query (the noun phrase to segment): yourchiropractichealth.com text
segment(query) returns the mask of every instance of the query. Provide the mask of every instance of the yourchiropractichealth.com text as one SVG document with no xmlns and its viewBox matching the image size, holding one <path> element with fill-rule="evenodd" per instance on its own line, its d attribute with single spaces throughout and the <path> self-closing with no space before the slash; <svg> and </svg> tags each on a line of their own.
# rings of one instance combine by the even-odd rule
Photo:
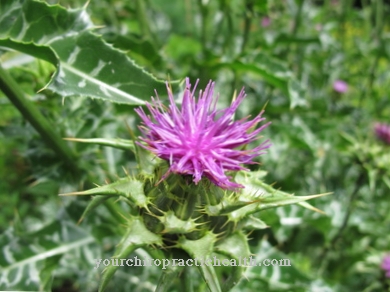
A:
<svg viewBox="0 0 390 292">
<path fill-rule="evenodd" d="M 247 257 L 242 257 L 240 256 L 236 259 L 219 259 L 215 256 L 210 258 L 206 258 L 182 259 L 159 259 L 145 258 L 141 259 L 136 256 L 135 257 L 126 259 L 110 258 L 112 259 L 95 259 L 95 269 L 97 269 L 101 266 L 138 266 L 142 267 L 153 266 L 162 266 L 162 269 L 165 269 L 170 266 L 238 266 L 242 266 L 246 267 L 255 266 L 291 266 L 291 261 L 288 259 L 264 259 L 258 262 L 253 256 Z"/>
</svg>

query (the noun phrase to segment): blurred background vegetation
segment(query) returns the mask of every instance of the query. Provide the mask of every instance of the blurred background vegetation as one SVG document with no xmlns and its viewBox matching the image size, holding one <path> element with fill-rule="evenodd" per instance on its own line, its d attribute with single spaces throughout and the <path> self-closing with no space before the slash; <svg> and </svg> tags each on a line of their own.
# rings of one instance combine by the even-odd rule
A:
<svg viewBox="0 0 390 292">
<path fill-rule="evenodd" d="M 377 139 L 373 127 L 375 122 L 390 123 L 390 3 L 383 0 L 330 0 L 320 1 L 298 0 L 194 0 L 174 1 L 152 0 L 119 1 L 115 0 L 91 0 L 86 9 L 96 27 L 94 31 L 114 47 L 124 52 L 147 71 L 163 80 L 180 80 L 187 76 L 194 82 L 199 77 L 201 89 L 211 79 L 216 81 L 217 90 L 220 94 L 219 106 L 224 107 L 230 102 L 235 90 L 246 89 L 247 97 L 237 113 L 238 117 L 254 116 L 265 106 L 265 118 L 273 123 L 263 133 L 273 144 L 268 153 L 260 157 L 261 169 L 268 172 L 266 180 L 284 191 L 301 195 L 329 192 L 334 194 L 310 202 L 326 214 L 320 214 L 294 205 L 264 212 L 259 215 L 271 228 L 251 234 L 252 252 L 270 258 L 290 258 L 293 267 L 251 268 L 234 291 L 388 291 L 389 283 L 380 267 L 382 259 L 390 250 L 390 146 Z M 5 96 L 0 94 L 0 206 L 0 228 L 2 245 L 14 238 L 27 238 L 50 233 L 52 229 L 66 227 L 74 234 L 88 233 L 99 239 L 99 244 L 89 244 L 52 259 L 54 265 L 47 265 L 53 284 L 53 291 L 95 291 L 99 272 L 93 270 L 93 258 L 109 258 L 118 239 L 115 223 L 108 209 L 100 208 L 80 225 L 76 226 L 88 199 L 58 197 L 57 194 L 113 180 L 136 166 L 132 153 L 84 144 L 68 144 L 78 155 L 76 163 L 81 172 L 76 174 L 63 164 L 34 129 L 11 104 Z M 61 137 L 93 138 L 98 137 L 130 139 L 129 127 L 138 136 L 138 121 L 131 106 L 114 104 L 86 98 L 64 98 L 48 90 L 39 91 L 48 83 L 55 68 L 46 62 L 8 51 L 1 51 L 0 61 Z M 112 287 L 126 287 L 122 291 L 153 291 L 159 271 L 134 268 L 119 270 Z M 59 4 L 70 9 L 86 6 L 85 1 L 60 0 Z M 342 80 L 348 86 L 343 91 L 334 87 L 334 82 Z M 53 5 L 59 1 L 46 1 Z"/>
</svg>

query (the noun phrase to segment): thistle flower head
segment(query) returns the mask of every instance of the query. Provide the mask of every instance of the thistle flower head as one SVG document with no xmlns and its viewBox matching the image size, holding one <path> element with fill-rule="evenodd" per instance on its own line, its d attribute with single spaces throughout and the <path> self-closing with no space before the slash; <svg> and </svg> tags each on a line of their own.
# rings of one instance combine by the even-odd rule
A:
<svg viewBox="0 0 390 292">
<path fill-rule="evenodd" d="M 376 134 L 378 138 L 387 144 L 390 144 L 390 125 L 389 125 L 382 123 L 376 123 L 374 127 L 375 131 Z"/>
<path fill-rule="evenodd" d="M 337 80 L 336 81 L 335 80 L 333 84 L 333 88 L 336 92 L 343 93 L 344 93 L 348 91 L 348 85 L 345 81 L 341 80 Z"/>
<path fill-rule="evenodd" d="M 261 21 L 261 26 L 265 28 L 266 27 L 270 26 L 271 22 L 271 19 L 267 16 L 266 16 L 262 18 Z"/>
<path fill-rule="evenodd" d="M 384 257 L 382 263 L 381 267 L 385 272 L 386 277 L 390 278 L 390 255 L 388 255 Z"/>
<path fill-rule="evenodd" d="M 261 117 L 263 111 L 252 120 L 246 118 L 236 121 L 232 120 L 236 110 L 245 97 L 245 93 L 243 89 L 228 108 L 221 110 L 215 109 L 218 98 L 214 98 L 214 82 L 210 81 L 204 91 L 199 91 L 199 98 L 194 97 L 198 80 L 192 90 L 188 77 L 186 79 L 186 86 L 183 96 L 181 107 L 177 107 L 172 93 L 167 82 L 167 87 L 169 99 L 169 107 L 164 106 L 156 93 L 156 98 L 152 99 L 152 103 L 146 105 L 152 116 L 146 115 L 142 107 L 135 110 L 144 122 L 140 129 L 144 136 L 140 139 L 147 144 L 138 144 L 149 150 L 162 159 L 169 161 L 170 167 L 164 178 L 171 173 L 187 175 L 192 175 L 195 185 L 205 176 L 216 185 L 225 189 L 231 189 L 242 188 L 243 186 L 232 181 L 230 176 L 225 175 L 227 171 L 247 170 L 241 164 L 253 164 L 253 158 L 264 153 L 264 150 L 271 145 L 266 141 L 254 148 L 249 150 L 241 149 L 246 145 L 258 139 L 258 135 L 269 123 L 263 125 L 255 130 L 255 126 L 265 119 Z"/>
</svg>

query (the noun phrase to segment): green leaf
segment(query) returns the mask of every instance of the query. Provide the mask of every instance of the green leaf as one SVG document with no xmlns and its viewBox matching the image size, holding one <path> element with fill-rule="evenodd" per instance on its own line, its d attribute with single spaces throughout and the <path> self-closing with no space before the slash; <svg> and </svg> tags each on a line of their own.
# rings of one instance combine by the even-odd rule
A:
<svg viewBox="0 0 390 292">
<path fill-rule="evenodd" d="M 46 46 L 38 45 L 30 42 L 26 43 L 20 42 L 16 42 L 13 40 L 9 38 L 4 38 L 4 39 L 0 37 L 0 46 L 1 46 L 15 50 L 32 56 L 39 59 L 46 61 L 56 66 L 59 66 L 57 57 L 52 49 Z"/>
<path fill-rule="evenodd" d="M 291 72 L 286 69 L 282 69 L 280 66 L 270 67 L 266 64 L 260 63 L 254 62 L 256 63 L 245 63 L 239 61 L 229 64 L 223 64 L 227 67 L 243 73 L 247 73 L 249 72 L 260 76 L 268 83 L 280 89 L 288 96 L 287 83 L 287 78 L 291 76 Z"/>
<path fill-rule="evenodd" d="M 103 34 L 103 38 L 108 42 L 114 45 L 114 47 L 124 51 L 129 52 L 133 58 L 139 59 L 153 67 L 160 67 L 163 63 L 163 59 L 158 51 L 150 40 L 146 39 L 142 36 L 135 35 L 130 33 L 126 35 L 120 35 L 111 31 Z"/>
<path fill-rule="evenodd" d="M 135 153 L 135 149 L 134 142 L 129 140 L 123 139 L 98 138 L 85 139 L 75 138 L 64 138 L 65 140 L 77 142 L 94 144 L 99 145 L 111 147 L 123 150 L 129 150 Z"/>
<path fill-rule="evenodd" d="M 199 268 L 202 275 L 207 285 L 211 292 L 220 292 L 222 291 L 218 280 L 218 277 L 213 266 L 212 265 L 206 266 L 208 265 L 201 265 Z"/>
<path fill-rule="evenodd" d="M 140 247 L 147 245 L 155 245 L 160 246 L 162 245 L 162 241 L 161 237 L 149 231 L 145 226 L 143 222 L 140 218 L 133 218 L 129 220 L 128 225 L 127 233 L 123 237 L 117 248 L 115 253 L 112 259 L 126 259 L 131 252 Z M 112 277 L 119 267 L 118 265 L 112 265 L 112 264 L 104 269 L 102 277 L 100 283 L 99 287 L 99 291 L 104 291 Z"/>
<path fill-rule="evenodd" d="M 210 259 L 214 246 L 215 241 L 217 236 L 213 232 L 209 231 L 201 238 L 197 240 L 190 240 L 182 236 L 180 238 L 178 242 L 178 246 L 184 250 L 194 259 Z M 214 268 L 212 265 L 203 264 L 198 266 L 199 269 L 203 277 L 211 292 L 218 292 L 222 291 L 220 286 L 219 281 Z"/>
<path fill-rule="evenodd" d="M 290 101 L 290 109 L 292 109 L 299 106 L 307 106 L 307 102 L 305 98 L 305 92 L 301 85 L 293 78 L 288 81 L 288 89 Z"/>
<path fill-rule="evenodd" d="M 223 284 L 222 291 L 228 291 L 237 284 L 240 280 L 245 270 L 244 266 L 240 264 L 240 259 L 245 258 L 249 259 L 250 255 L 250 252 L 248 244 L 248 238 L 242 233 L 239 231 L 232 234 L 223 240 L 215 247 L 215 251 L 226 256 L 229 261 L 233 259 L 236 261 L 237 266 L 231 266 L 231 270 L 227 279 Z"/>
<path fill-rule="evenodd" d="M 268 0 L 263 0 L 261 1 L 254 1 L 254 10 L 259 13 L 265 14 L 268 13 Z"/>
<path fill-rule="evenodd" d="M 286 34 L 282 33 L 276 38 L 275 42 L 279 44 L 293 44 L 291 43 L 298 44 L 308 45 L 311 44 L 316 44 L 320 45 L 320 39 L 317 37 L 299 37 L 293 36 Z"/>
<path fill-rule="evenodd" d="M 174 279 L 178 277 L 178 273 L 182 270 L 177 266 L 169 265 L 164 269 L 163 270 L 161 276 L 158 282 L 156 287 L 155 292 L 167 292 L 171 291 L 170 288 L 172 284 L 172 279 Z"/>
<path fill-rule="evenodd" d="M 244 278 L 247 279 L 240 282 L 238 286 L 235 287 L 231 290 L 235 292 L 242 291 L 248 292 L 253 291 L 253 287 L 257 287 L 257 291 L 315 291 L 308 286 L 312 281 L 308 276 L 296 268 L 297 265 L 292 262 L 287 255 L 279 251 L 270 245 L 265 239 L 259 242 L 254 258 L 257 265 L 251 265 L 245 272 Z M 285 260 L 283 265 L 274 265 L 270 264 L 266 266 L 263 261 L 268 259 Z M 332 291 L 324 289 L 319 291 Z M 249 280 L 250 285 L 247 284 Z"/>
<path fill-rule="evenodd" d="M 102 203 L 110 198 L 109 196 L 100 196 L 102 195 L 93 197 L 91 201 L 86 208 L 83 213 L 78 223 L 81 223 L 84 219 L 87 216 L 98 207 Z"/>
<path fill-rule="evenodd" d="M 251 215 L 250 215 L 239 221 L 239 226 L 236 228 L 239 229 L 243 228 L 242 229 L 250 231 L 255 230 L 259 230 L 264 229 L 269 227 L 265 222 Z"/>
<path fill-rule="evenodd" d="M 261 76 L 265 81 L 279 89 L 290 98 L 290 108 L 292 109 L 298 106 L 306 106 L 307 102 L 304 98 L 304 90 L 294 76 L 293 72 L 289 69 L 285 63 L 273 58 L 266 54 L 257 52 L 253 59 L 242 61 L 238 61 L 228 64 L 220 64 L 221 67 L 226 67 L 242 73 L 250 73 Z"/>
<path fill-rule="evenodd" d="M 264 175 L 264 171 L 259 171 L 245 172 L 241 171 L 236 173 L 236 181 L 244 186 L 243 190 L 235 196 L 230 196 L 226 195 L 219 204 L 211 206 L 205 206 L 204 211 L 210 216 L 216 216 L 225 215 L 229 216 L 231 221 L 241 224 L 243 226 L 258 226 L 254 229 L 262 229 L 267 227 L 263 222 L 253 219 L 255 218 L 249 219 L 249 215 L 266 209 L 279 207 L 285 205 L 298 204 L 315 212 L 323 213 L 323 212 L 304 201 L 330 194 L 330 193 L 321 194 L 306 196 L 295 196 L 275 189 L 261 180 Z"/>
<path fill-rule="evenodd" d="M 49 5 L 43 2 L 30 0 L 22 1 L 5 0 L 1 2 L 0 11 L 0 45 L 12 49 L 17 50 L 45 60 L 56 66 L 57 70 L 49 83 L 46 87 L 63 96 L 85 96 L 120 103 L 135 105 L 141 105 L 157 90 L 161 95 L 166 92 L 165 83 L 156 79 L 137 65 L 122 52 L 114 48 L 90 30 L 93 26 L 85 9 L 68 10 L 58 5 Z"/>
<path fill-rule="evenodd" d="M 142 182 L 130 177 L 126 177 L 128 178 L 123 178 L 113 183 L 84 191 L 68 193 L 64 194 L 60 194 L 60 196 L 77 196 L 94 195 L 112 197 L 118 196 L 126 198 L 130 200 L 130 202 L 140 207 L 146 207 L 149 199 L 145 195 L 143 189 L 143 184 Z M 99 203 L 98 199 L 95 203 Z"/>
<path fill-rule="evenodd" d="M 153 155 L 152 154 L 151 152 L 136 144 L 135 143 L 136 154 L 136 158 L 140 173 L 146 175 L 144 176 L 149 176 L 153 175 L 158 165 L 161 165 L 161 168 L 167 168 L 166 166 L 166 162 L 163 160 Z"/>
<path fill-rule="evenodd" d="M 275 189 L 271 186 L 265 183 L 260 179 L 265 174 L 262 172 L 238 172 L 236 176 L 236 181 L 239 183 L 244 185 L 245 187 L 239 197 L 239 200 L 232 203 L 227 206 L 228 202 L 222 202 L 220 205 L 220 213 L 225 212 L 231 219 L 233 221 L 237 222 L 249 215 L 266 209 L 279 207 L 281 206 L 293 204 L 299 204 L 303 207 L 316 211 L 320 211 L 304 201 L 324 196 L 331 193 L 320 194 L 307 196 L 295 196 Z M 226 212 L 227 210 L 235 210 L 232 212 Z"/>
<path fill-rule="evenodd" d="M 120 103 L 125 103 L 135 105 L 143 105 L 145 99 L 149 100 L 150 96 L 154 94 L 154 89 L 163 94 L 167 91 L 164 82 L 157 80 L 137 65 L 123 53 L 104 42 L 101 38 L 89 31 L 84 31 L 77 34 L 54 40 L 50 45 L 58 55 L 61 62 L 54 80 L 48 87 L 63 96 L 81 95 L 110 101 Z"/>
<path fill-rule="evenodd" d="M 62 255 L 58 255 L 45 259 L 43 266 L 43 267 L 40 272 L 41 286 L 39 290 L 42 291 L 48 291 L 48 292 L 52 291 L 51 287 L 52 285 L 53 277 L 52 273 L 57 267 L 61 258 L 62 258 Z"/>
<path fill-rule="evenodd" d="M 50 290 L 51 272 L 56 268 L 61 256 L 74 250 L 82 249 L 95 242 L 95 239 L 79 227 L 65 222 L 55 221 L 38 231 L 28 234 L 26 234 L 22 237 L 17 237 L 11 228 L 4 234 L 0 236 L 0 244 L 2 247 L 2 251 L 0 255 L 0 290 Z"/>
<path fill-rule="evenodd" d="M 170 210 L 166 212 L 165 212 L 163 216 L 158 216 L 158 218 L 163 224 L 165 228 L 162 232 L 162 233 L 173 234 L 184 234 L 189 233 L 195 231 L 197 227 L 199 224 L 196 223 L 194 219 L 190 218 L 186 220 L 183 220 L 179 218 L 175 215 L 174 211 Z"/>
</svg>

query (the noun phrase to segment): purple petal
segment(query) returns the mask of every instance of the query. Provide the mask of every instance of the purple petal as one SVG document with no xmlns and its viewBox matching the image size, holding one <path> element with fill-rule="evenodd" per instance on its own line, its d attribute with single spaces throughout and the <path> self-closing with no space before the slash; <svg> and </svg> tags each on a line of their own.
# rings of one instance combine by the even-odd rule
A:
<svg viewBox="0 0 390 292">
<path fill-rule="evenodd" d="M 333 87 L 336 92 L 343 93 L 347 92 L 348 88 L 348 84 L 345 82 L 341 80 L 337 80 L 333 83 Z"/>
<path fill-rule="evenodd" d="M 167 89 L 170 103 L 168 107 L 164 106 L 156 93 L 156 98 L 152 98 L 152 102 L 145 104 L 151 115 L 147 116 L 143 109 L 139 108 L 135 110 L 142 120 L 142 124 L 139 128 L 143 135 L 140 139 L 144 142 L 138 144 L 154 153 L 162 159 L 168 160 L 171 166 L 162 179 L 166 178 L 168 174 L 173 173 L 188 175 L 192 175 L 194 183 L 198 183 L 204 175 L 213 183 L 221 188 L 230 189 L 242 188 L 243 186 L 234 182 L 225 173 L 229 171 L 248 170 L 240 164 L 253 164 L 252 159 L 262 154 L 270 145 L 267 141 L 250 150 L 241 150 L 246 145 L 257 140 L 259 133 L 270 124 L 268 122 L 255 130 L 256 125 L 265 119 L 261 117 L 262 112 L 252 120 L 247 117 L 237 121 L 232 120 L 235 112 L 245 97 L 243 88 L 237 97 L 228 108 L 221 110 L 215 110 L 218 97 L 214 98 L 214 84 L 211 80 L 203 91 L 199 92 L 198 98 L 194 98 L 198 80 L 192 89 L 188 78 L 186 78 L 186 85 L 180 110 L 175 103 L 173 95 L 167 82 Z"/>
</svg>

